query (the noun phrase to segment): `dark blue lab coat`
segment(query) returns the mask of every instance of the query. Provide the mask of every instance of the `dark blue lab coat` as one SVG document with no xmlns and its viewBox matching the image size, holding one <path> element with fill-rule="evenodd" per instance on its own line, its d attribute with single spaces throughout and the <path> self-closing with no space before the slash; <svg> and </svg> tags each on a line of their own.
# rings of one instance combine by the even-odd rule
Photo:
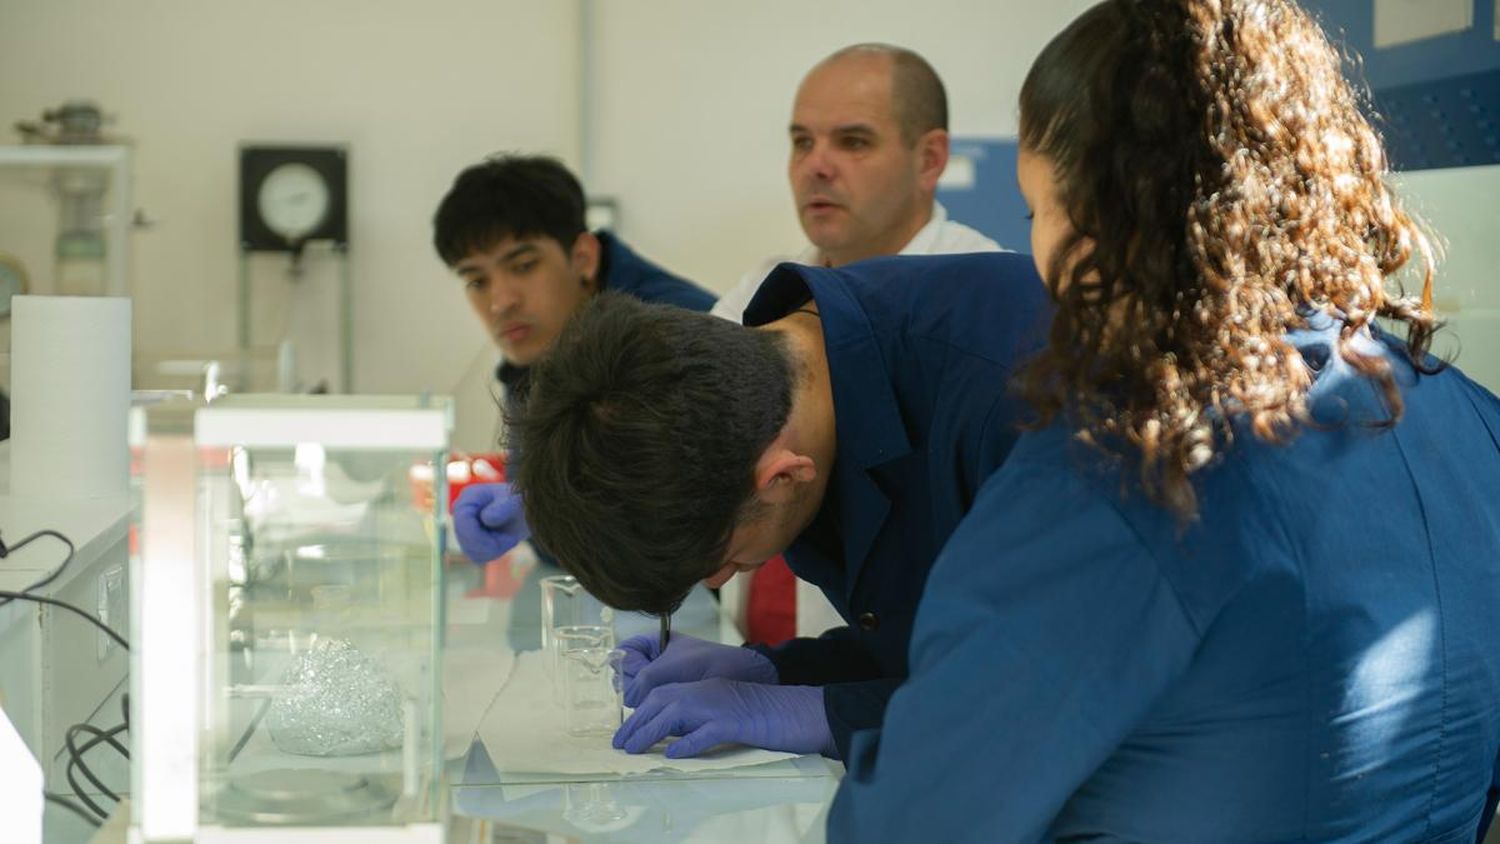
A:
<svg viewBox="0 0 1500 844">
<path fill-rule="evenodd" d="M 1016 439 L 1023 405 L 1008 385 L 1019 364 L 1041 345 L 1050 316 L 1049 299 L 1029 257 L 1010 252 L 961 255 L 882 258 L 832 269 L 782 263 L 766 278 L 745 313 L 745 325 L 765 325 L 814 298 L 821 316 L 836 419 L 836 458 L 821 512 L 784 555 L 793 573 L 819 587 L 850 626 L 764 650 L 775 662 L 782 683 L 825 685 L 825 707 L 834 740 L 843 753 L 852 730 L 878 727 L 888 697 L 907 675 L 907 648 L 916 608 L 939 550 L 971 506 L 983 482 L 1002 464 Z"/>
<path fill-rule="evenodd" d="M 1390 841 L 1473 842 L 1500 748 L 1500 400 L 1452 368 L 1419 377 L 1388 338 L 1359 337 L 1363 352 L 1387 357 L 1402 381 L 1406 413 L 1392 429 L 1366 424 L 1388 418 L 1376 389 L 1331 351 L 1338 327 L 1325 318 L 1317 328 L 1293 336 L 1316 379 L 1310 399 L 1321 428 L 1307 428 L 1287 447 L 1261 443 L 1242 423 L 1223 459 L 1198 477 L 1200 518 L 1183 530 L 1134 485 L 1135 473 L 1075 443 L 1066 423 L 1026 434 L 983 492 L 935 565 L 912 640 L 910 680 L 890 701 L 883 731 L 857 734 L 829 818 L 829 841 Z"/>
</svg>

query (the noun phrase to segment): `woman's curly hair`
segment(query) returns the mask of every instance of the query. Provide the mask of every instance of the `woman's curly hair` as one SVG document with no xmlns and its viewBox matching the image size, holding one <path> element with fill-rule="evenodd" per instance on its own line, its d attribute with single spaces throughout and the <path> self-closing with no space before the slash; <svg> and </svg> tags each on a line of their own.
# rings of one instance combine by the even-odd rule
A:
<svg viewBox="0 0 1500 844">
<path fill-rule="evenodd" d="M 1392 422 L 1403 412 L 1401 395 L 1385 359 L 1358 354 L 1349 340 L 1380 317 L 1406 324 L 1411 359 L 1423 362 L 1436 324 L 1430 305 L 1433 256 L 1426 237 L 1381 180 L 1388 167 L 1382 145 L 1341 72 L 1340 59 L 1315 22 L 1291 0 L 1108 0 L 1087 11 L 1046 47 L 1028 74 L 1020 96 L 1021 146 L 1049 162 L 1073 230 L 1043 272 L 1059 303 L 1049 348 L 1025 374 L 1026 392 L 1046 421 L 1067 413 L 1085 441 L 1138 460 L 1143 490 L 1186 521 L 1197 513 L 1190 476 L 1230 442 L 1232 417 L 1243 415 L 1261 440 L 1284 443 L 1305 423 L 1309 374 L 1286 332 L 1305 325 L 1310 311 L 1324 311 L 1343 321 L 1339 355 L 1381 388 Z M 1416 251 L 1422 256 L 1423 296 L 1406 296 L 1389 279 Z"/>
</svg>

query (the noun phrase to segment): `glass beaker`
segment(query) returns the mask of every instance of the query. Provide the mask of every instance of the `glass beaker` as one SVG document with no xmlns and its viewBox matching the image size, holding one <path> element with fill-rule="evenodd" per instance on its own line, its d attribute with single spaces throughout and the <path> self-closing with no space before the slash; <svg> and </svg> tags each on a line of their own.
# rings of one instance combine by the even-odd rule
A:
<svg viewBox="0 0 1500 844">
<path fill-rule="evenodd" d="M 595 625 L 571 625 L 554 628 L 567 734 L 575 736 L 612 736 L 622 723 L 620 692 L 615 679 L 617 672 L 611 660 L 617 660 L 613 628 Z"/>
<path fill-rule="evenodd" d="M 563 704 L 563 690 L 560 678 L 556 632 L 557 628 L 569 626 L 592 626 L 613 629 L 613 610 L 587 592 L 575 578 L 569 575 L 557 575 L 542 578 L 541 637 L 544 661 L 553 684 L 554 702 Z"/>
</svg>

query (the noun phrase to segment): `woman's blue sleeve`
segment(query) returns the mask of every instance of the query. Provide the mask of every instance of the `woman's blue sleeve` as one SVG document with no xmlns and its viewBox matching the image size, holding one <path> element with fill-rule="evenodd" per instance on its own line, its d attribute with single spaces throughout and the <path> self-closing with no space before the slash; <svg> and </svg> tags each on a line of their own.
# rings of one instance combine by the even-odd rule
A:
<svg viewBox="0 0 1500 844">
<path fill-rule="evenodd" d="M 830 810 L 828 841 L 1026 841 L 1042 839 L 1068 799 L 1128 735 L 1167 685 L 1185 670 L 1200 636 L 1149 549 L 1103 491 L 1083 482 L 1058 461 L 1014 460 L 991 479 L 936 563 L 915 622 L 909 679 L 891 698 L 882 730 L 854 734 L 845 778 Z"/>
</svg>

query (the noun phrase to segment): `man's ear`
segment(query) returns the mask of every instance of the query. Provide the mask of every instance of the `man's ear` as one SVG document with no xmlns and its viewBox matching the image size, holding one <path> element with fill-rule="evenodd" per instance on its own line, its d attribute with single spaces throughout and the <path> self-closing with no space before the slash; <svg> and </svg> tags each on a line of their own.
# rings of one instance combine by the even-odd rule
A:
<svg viewBox="0 0 1500 844">
<path fill-rule="evenodd" d="M 575 240 L 569 255 L 572 266 L 586 287 L 595 292 L 602 288 L 597 277 L 602 247 L 600 241 L 592 232 L 584 231 Z"/>
<path fill-rule="evenodd" d="M 935 193 L 937 184 L 947 165 L 950 153 L 950 137 L 946 129 L 932 129 L 922 135 L 917 141 L 916 148 L 918 159 L 918 180 L 925 192 Z"/>
<path fill-rule="evenodd" d="M 765 503 L 776 504 L 789 500 L 798 485 L 810 482 L 817 477 L 816 465 L 810 456 L 799 454 L 774 442 L 762 456 L 755 469 L 755 492 Z"/>
<path fill-rule="evenodd" d="M 733 563 L 726 563 L 716 571 L 702 580 L 703 584 L 709 588 L 720 588 L 737 573 L 737 569 Z"/>
</svg>

